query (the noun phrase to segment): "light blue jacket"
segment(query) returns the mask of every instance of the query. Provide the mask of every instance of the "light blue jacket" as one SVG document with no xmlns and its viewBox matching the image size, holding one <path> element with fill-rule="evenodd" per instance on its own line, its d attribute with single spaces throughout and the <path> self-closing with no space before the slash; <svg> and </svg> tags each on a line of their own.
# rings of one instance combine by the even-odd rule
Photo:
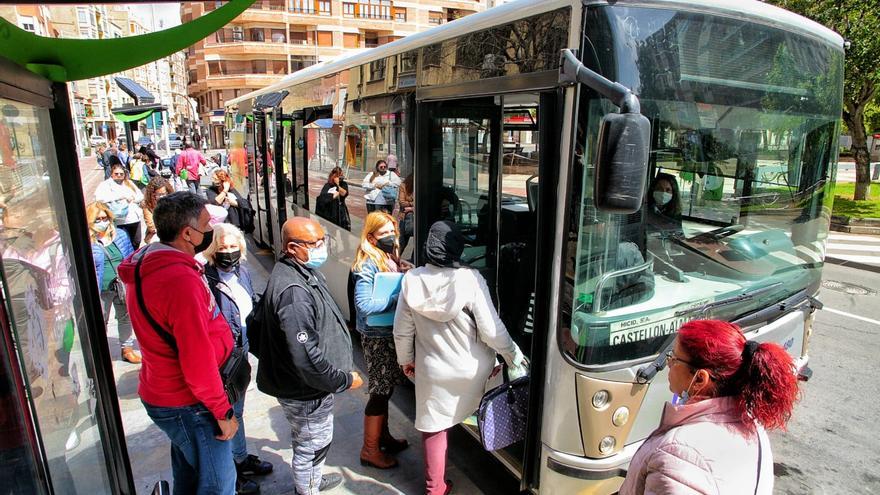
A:
<svg viewBox="0 0 880 495">
<path fill-rule="evenodd" d="M 378 314 L 395 310 L 399 291 L 386 298 L 372 298 L 375 273 L 379 272 L 377 265 L 369 259 L 364 262 L 361 271 L 352 270 L 355 282 L 354 291 L 354 297 L 356 316 L 356 328 L 362 335 L 370 337 L 391 337 L 393 327 L 372 327 L 367 324 L 366 319 L 368 315 Z"/>
</svg>

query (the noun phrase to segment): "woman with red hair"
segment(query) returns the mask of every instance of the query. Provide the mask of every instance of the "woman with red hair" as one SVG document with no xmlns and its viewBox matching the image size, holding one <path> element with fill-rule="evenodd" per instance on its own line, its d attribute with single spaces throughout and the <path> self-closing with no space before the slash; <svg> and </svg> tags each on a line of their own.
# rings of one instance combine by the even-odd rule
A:
<svg viewBox="0 0 880 495">
<path fill-rule="evenodd" d="M 798 385 L 792 358 L 776 343 L 747 341 L 739 327 L 731 323 L 714 320 L 699 320 L 686 323 L 680 330 L 673 347 L 666 355 L 669 372 L 669 385 L 674 401 L 665 405 L 659 427 L 648 437 L 631 461 L 627 476 L 620 490 L 620 495 L 649 494 L 771 494 L 773 490 L 773 458 L 765 429 L 784 428 L 798 396 Z"/>
</svg>

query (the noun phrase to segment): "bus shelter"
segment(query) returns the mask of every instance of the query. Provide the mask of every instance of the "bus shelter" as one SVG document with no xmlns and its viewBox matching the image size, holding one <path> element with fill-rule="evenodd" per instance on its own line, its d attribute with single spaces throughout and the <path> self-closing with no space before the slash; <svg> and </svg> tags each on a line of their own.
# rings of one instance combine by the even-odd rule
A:
<svg viewBox="0 0 880 495">
<path fill-rule="evenodd" d="M 1 18 L 0 27 L 5 34 L 0 43 L 0 183 L 0 493 L 135 494 L 90 243 L 67 82 L 119 72 L 177 52 L 218 29 L 245 10 L 254 0 L 232 0 L 210 14 L 175 28 L 139 36 L 109 39 L 55 39 L 36 36 Z M 126 123 L 128 139 L 132 143 L 130 124 L 165 108 L 150 101 L 137 106 L 113 109 L 116 118 Z"/>
</svg>

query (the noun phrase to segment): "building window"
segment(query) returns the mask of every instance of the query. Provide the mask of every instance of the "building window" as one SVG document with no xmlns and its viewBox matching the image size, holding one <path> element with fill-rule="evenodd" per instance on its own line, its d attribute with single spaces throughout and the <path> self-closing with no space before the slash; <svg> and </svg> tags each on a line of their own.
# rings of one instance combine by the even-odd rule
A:
<svg viewBox="0 0 880 495">
<path fill-rule="evenodd" d="M 314 9 L 314 4 L 313 0 L 290 0 L 290 11 L 295 13 L 314 14 L 316 13 Z"/>
<path fill-rule="evenodd" d="M 365 48 L 373 48 L 379 46 L 378 38 L 378 34 L 375 32 L 364 32 L 365 42 Z"/>
<path fill-rule="evenodd" d="M 289 31 L 289 40 L 290 44 L 299 45 L 305 45 L 309 44 L 309 37 L 307 31 Z M 332 43 L 332 34 L 331 36 L 331 45 Z"/>
<path fill-rule="evenodd" d="M 395 7 L 394 10 L 394 20 L 400 22 L 406 22 L 407 20 L 407 9 L 405 8 Z"/>
<path fill-rule="evenodd" d="M 356 7 L 354 3 L 349 3 L 345 2 L 347 3 L 343 3 L 343 16 L 346 17 L 355 17 Z"/>
<path fill-rule="evenodd" d="M 20 20 L 21 28 L 26 31 L 33 33 L 36 33 L 36 22 L 34 17 L 26 16 L 20 16 Z"/>
<path fill-rule="evenodd" d="M 88 24 L 89 22 L 89 15 L 88 11 L 84 8 L 78 8 L 77 10 L 78 20 L 80 24 Z"/>
<path fill-rule="evenodd" d="M 267 65 L 266 60 L 253 60 L 252 62 L 253 74 L 265 74 L 267 71 Z"/>
<path fill-rule="evenodd" d="M 318 10 L 320 15 L 331 15 L 331 0 L 318 0 Z"/>
<path fill-rule="evenodd" d="M 356 33 L 343 33 L 343 44 L 344 48 L 360 48 L 360 35 Z"/>
<path fill-rule="evenodd" d="M 439 25 L 442 24 L 443 16 L 443 14 L 438 12 L 429 12 L 429 18 L 428 20 L 429 24 Z"/>
<path fill-rule="evenodd" d="M 442 45 L 438 43 L 438 44 L 431 45 L 423 48 L 423 67 L 434 66 L 440 67 L 441 55 L 441 49 Z"/>
<path fill-rule="evenodd" d="M 243 27 L 239 26 L 233 26 L 232 29 L 232 40 L 235 41 L 239 42 L 243 41 L 244 37 Z"/>
<path fill-rule="evenodd" d="M 333 46 L 333 33 L 329 31 L 318 31 L 318 46 Z"/>
<path fill-rule="evenodd" d="M 400 56 L 400 72 L 403 73 L 414 72 L 417 68 L 417 63 L 418 51 L 411 51 L 406 53 L 405 53 Z"/>
<path fill-rule="evenodd" d="M 386 59 L 382 58 L 384 59 L 377 60 L 370 63 L 370 76 L 369 81 L 371 82 L 381 80 L 385 78 Z"/>
<path fill-rule="evenodd" d="M 287 64 L 286 60 L 276 60 L 272 62 L 272 72 L 275 74 L 287 74 Z"/>
<path fill-rule="evenodd" d="M 251 28 L 250 31 L 250 40 L 256 42 L 265 42 L 265 31 L 261 28 Z"/>
<path fill-rule="evenodd" d="M 277 43 L 286 43 L 285 31 L 281 29 L 271 29 L 271 38 L 272 42 Z"/>
<path fill-rule="evenodd" d="M 189 84 L 194 84 L 198 81 L 197 75 L 197 71 L 195 70 L 189 70 L 188 73 Z"/>
</svg>

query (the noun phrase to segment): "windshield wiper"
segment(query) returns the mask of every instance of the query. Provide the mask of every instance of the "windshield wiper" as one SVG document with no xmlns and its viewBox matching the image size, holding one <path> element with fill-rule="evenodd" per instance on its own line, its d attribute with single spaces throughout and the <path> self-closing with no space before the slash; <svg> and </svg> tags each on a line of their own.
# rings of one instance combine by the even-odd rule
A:
<svg viewBox="0 0 880 495">
<path fill-rule="evenodd" d="M 695 312 L 699 312 L 703 313 L 709 310 L 752 299 L 757 296 L 777 288 L 782 285 L 782 282 L 778 282 L 753 291 L 717 301 L 711 302 L 700 306 L 679 311 L 674 314 L 675 317 L 678 317 L 690 314 Z"/>
<path fill-rule="evenodd" d="M 757 296 L 777 288 L 783 285 L 780 281 L 757 290 L 706 304 L 697 307 L 679 311 L 675 313 L 674 317 L 679 317 L 697 312 L 704 313 L 712 309 L 752 299 Z M 637 383 L 641 384 L 645 384 L 651 381 L 656 375 L 660 371 L 666 367 L 666 354 L 672 347 L 677 333 L 673 333 L 668 336 L 661 349 L 662 349 L 655 360 L 643 366 L 637 371 L 636 378 Z"/>
</svg>

